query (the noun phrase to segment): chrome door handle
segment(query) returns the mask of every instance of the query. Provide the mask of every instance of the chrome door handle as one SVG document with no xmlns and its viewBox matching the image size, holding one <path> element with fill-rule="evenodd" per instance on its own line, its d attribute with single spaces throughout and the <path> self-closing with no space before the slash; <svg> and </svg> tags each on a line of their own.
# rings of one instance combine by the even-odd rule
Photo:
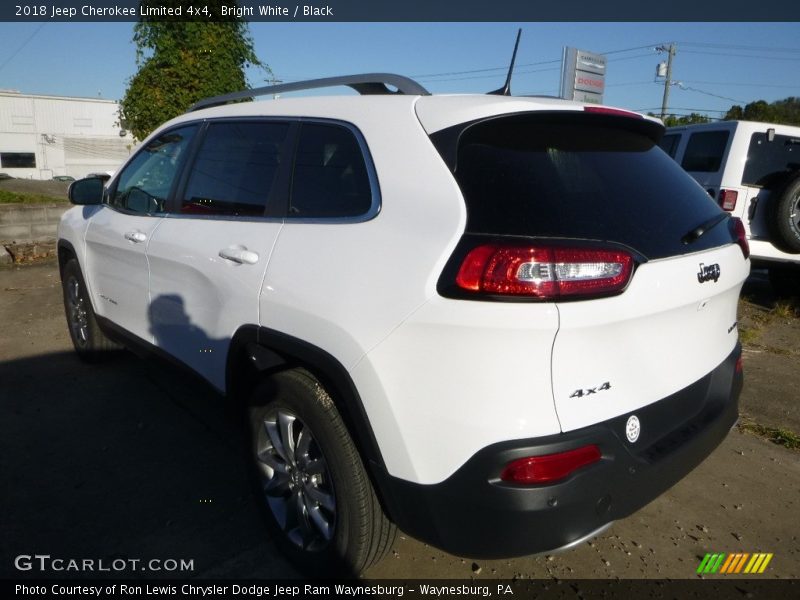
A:
<svg viewBox="0 0 800 600">
<path fill-rule="evenodd" d="M 231 247 L 219 251 L 219 256 L 224 259 L 232 261 L 239 264 L 256 264 L 259 259 L 258 253 L 239 247 Z"/>
<path fill-rule="evenodd" d="M 135 243 L 144 243 L 147 239 L 147 235 L 140 231 L 131 231 L 124 234 L 125 239 Z"/>
</svg>

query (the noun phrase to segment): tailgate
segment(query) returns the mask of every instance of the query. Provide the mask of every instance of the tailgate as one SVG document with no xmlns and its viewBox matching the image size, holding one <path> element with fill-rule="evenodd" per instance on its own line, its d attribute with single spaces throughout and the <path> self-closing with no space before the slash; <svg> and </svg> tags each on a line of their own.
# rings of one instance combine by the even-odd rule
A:
<svg viewBox="0 0 800 600">
<path fill-rule="evenodd" d="M 639 266 L 627 290 L 619 296 L 587 302 L 559 303 L 560 325 L 553 348 L 552 379 L 555 405 L 562 431 L 569 431 L 618 416 L 652 403 L 689 386 L 718 366 L 733 350 L 737 341 L 737 306 L 740 290 L 749 272 L 749 262 L 745 260 L 738 245 L 732 244 L 719 248 L 677 257 L 650 261 Z"/>
</svg>

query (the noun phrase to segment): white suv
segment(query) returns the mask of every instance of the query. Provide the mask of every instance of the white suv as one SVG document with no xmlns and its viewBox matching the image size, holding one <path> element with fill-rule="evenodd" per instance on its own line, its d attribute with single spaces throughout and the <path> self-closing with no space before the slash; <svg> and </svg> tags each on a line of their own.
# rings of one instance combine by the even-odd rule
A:
<svg viewBox="0 0 800 600">
<path fill-rule="evenodd" d="M 769 267 L 770 279 L 778 294 L 800 294 L 800 127 L 777 124 L 741 121 L 721 122 L 669 128 L 660 144 L 723 208 L 743 221 L 751 249 L 754 266 Z"/>
<path fill-rule="evenodd" d="M 231 399 L 244 399 L 251 427 L 254 470 L 264 511 L 277 539 L 296 560 L 360 572 L 390 549 L 396 526 L 426 542 L 457 554 L 478 557 L 523 555 L 575 545 L 643 506 L 684 476 L 718 445 L 735 422 L 742 378 L 736 316 L 738 295 L 751 266 L 742 224 L 720 209 L 659 147 L 661 122 L 626 111 L 552 99 L 476 95 L 432 96 L 408 78 L 382 74 L 346 77 L 252 90 L 213 99 L 156 130 L 107 185 L 91 178 L 73 183 L 69 197 L 78 207 L 66 212 L 60 227 L 59 255 L 69 329 L 79 356 L 93 358 L 116 343 L 152 350 L 191 368 Z M 336 84 L 350 85 L 363 95 L 297 98 L 225 104 L 228 100 Z"/>
</svg>

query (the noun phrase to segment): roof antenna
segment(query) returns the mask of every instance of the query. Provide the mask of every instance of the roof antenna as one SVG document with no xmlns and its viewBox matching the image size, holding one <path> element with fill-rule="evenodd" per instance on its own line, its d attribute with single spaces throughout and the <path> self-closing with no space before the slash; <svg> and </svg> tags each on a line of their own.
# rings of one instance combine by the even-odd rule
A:
<svg viewBox="0 0 800 600">
<path fill-rule="evenodd" d="M 521 35 L 521 27 L 518 31 L 509 69 L 504 86 L 496 90 L 489 92 L 490 95 L 496 95 L 511 96 L 511 88 L 510 86 L 518 47 Z"/>
</svg>

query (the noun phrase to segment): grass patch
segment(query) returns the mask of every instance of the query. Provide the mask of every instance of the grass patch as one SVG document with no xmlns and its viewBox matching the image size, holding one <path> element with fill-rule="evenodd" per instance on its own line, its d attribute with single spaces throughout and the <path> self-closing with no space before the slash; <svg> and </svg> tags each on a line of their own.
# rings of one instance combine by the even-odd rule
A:
<svg viewBox="0 0 800 600">
<path fill-rule="evenodd" d="M 54 203 L 67 203 L 66 199 L 62 197 L 42 195 L 40 194 L 30 194 L 10 191 L 0 189 L 0 204 L 41 204 L 45 203 L 49 204 Z"/>
<path fill-rule="evenodd" d="M 753 422 L 744 421 L 737 424 L 740 431 L 750 433 L 784 447 L 794 450 L 800 450 L 800 436 L 789 430 L 781 428 L 776 428 L 764 426 Z"/>
<path fill-rule="evenodd" d="M 740 342 L 744 345 L 752 345 L 759 338 L 761 333 L 760 329 L 756 328 L 751 328 L 741 327 L 739 330 L 739 338 Z"/>
<path fill-rule="evenodd" d="M 791 300 L 783 300 L 776 303 L 772 313 L 776 318 L 783 319 L 792 319 L 800 316 L 800 306 L 795 302 Z"/>
</svg>

